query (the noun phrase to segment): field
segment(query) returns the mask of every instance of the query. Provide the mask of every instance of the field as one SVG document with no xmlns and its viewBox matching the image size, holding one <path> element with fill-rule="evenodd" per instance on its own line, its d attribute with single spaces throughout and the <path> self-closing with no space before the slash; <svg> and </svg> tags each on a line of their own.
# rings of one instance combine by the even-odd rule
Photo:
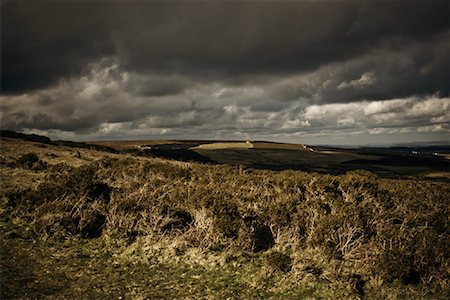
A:
<svg viewBox="0 0 450 300">
<path fill-rule="evenodd" d="M 438 179 L 446 181 L 450 181 L 450 147 L 402 148 L 371 148 L 349 149 L 309 146 L 310 145 L 274 143 L 253 141 L 135 141 L 116 142 L 96 142 L 95 144 L 108 146 L 118 150 L 141 155 L 153 156 L 184 161 L 192 161 L 223 164 L 240 165 L 256 169 L 277 170 L 295 170 L 338 175 L 353 170 L 364 169 L 385 178 L 408 179 Z"/>
<path fill-rule="evenodd" d="M 198 147 L 214 141 L 118 142 L 100 142 L 95 146 L 2 136 L 0 160 L 1 200 L 0 206 L 1 276 L 0 299 L 35 298 L 212 299 L 449 299 L 450 262 L 448 248 L 450 244 L 449 225 L 450 191 L 448 160 L 432 154 L 414 155 L 370 149 L 352 150 L 312 147 L 313 151 L 306 149 Z"/>
</svg>

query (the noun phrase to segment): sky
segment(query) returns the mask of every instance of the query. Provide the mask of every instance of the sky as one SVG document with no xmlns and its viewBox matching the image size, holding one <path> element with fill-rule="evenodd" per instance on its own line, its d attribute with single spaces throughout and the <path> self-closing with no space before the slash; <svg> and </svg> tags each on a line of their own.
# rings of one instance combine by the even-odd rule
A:
<svg viewBox="0 0 450 300">
<path fill-rule="evenodd" d="M 56 139 L 80 140 L 151 139 L 233 139 L 277 141 L 309 144 L 358 146 L 369 145 L 390 145 L 406 143 L 450 143 L 450 107 L 449 88 L 450 50 L 449 5 L 447 1 L 435 0 L 352 1 L 348 0 L 263 1 L 259 0 L 245 1 L 119 1 L 15 1 L 1 1 L 1 91 L 0 112 L 1 128 L 46 135 Z"/>
</svg>

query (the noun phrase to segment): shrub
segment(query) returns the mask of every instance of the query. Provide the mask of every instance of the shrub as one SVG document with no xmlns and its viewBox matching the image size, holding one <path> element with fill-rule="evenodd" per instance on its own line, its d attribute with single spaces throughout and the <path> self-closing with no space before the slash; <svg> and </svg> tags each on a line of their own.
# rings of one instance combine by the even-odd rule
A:
<svg viewBox="0 0 450 300">
<path fill-rule="evenodd" d="M 46 167 L 46 163 L 40 160 L 38 156 L 34 153 L 29 153 L 21 156 L 17 161 L 17 165 L 18 165 L 26 169 L 42 170 Z"/>
<path fill-rule="evenodd" d="M 163 241 L 197 247 L 201 250 L 222 249 L 227 246 L 255 257 L 261 254 L 247 252 L 261 252 L 267 267 L 275 271 L 288 272 L 295 265 L 291 257 L 283 253 L 290 253 L 298 259 L 299 265 L 310 266 L 303 270 L 314 275 L 330 276 L 331 280 L 349 283 L 358 294 L 370 289 L 364 282 L 399 283 L 413 285 L 423 283 L 436 284 L 448 289 L 447 277 L 450 260 L 447 248 L 450 243 L 449 230 L 450 186 L 445 183 L 432 184 L 421 181 L 381 179 L 366 171 L 353 171 L 341 176 L 320 175 L 297 172 L 277 172 L 240 169 L 227 166 L 210 166 L 129 158 L 107 158 L 81 168 L 73 168 L 62 164 L 48 168 L 46 181 L 35 190 L 27 189 L 6 194 L 8 209 L 23 212 L 32 217 L 34 228 L 40 233 L 52 236 L 70 234 L 85 238 L 100 237 L 105 231 L 112 236 L 116 233 L 132 242 L 138 236 L 147 235 L 147 242 L 156 243 Z M 272 251 L 276 239 L 278 252 Z"/>
<path fill-rule="evenodd" d="M 107 219 L 106 214 L 106 206 L 110 199 L 111 188 L 106 184 L 97 179 L 95 169 L 90 166 L 74 169 L 65 174 L 53 179 L 49 177 L 48 181 L 42 184 L 34 191 L 30 191 L 24 198 L 26 202 L 36 207 L 34 222 L 40 231 L 56 234 L 66 232 L 72 234 L 79 234 L 84 238 L 94 238 L 100 236 Z"/>
<path fill-rule="evenodd" d="M 21 156 L 18 160 L 19 163 L 24 165 L 29 164 L 30 166 L 34 163 L 39 161 L 39 160 L 38 156 L 34 153 L 29 153 Z"/>
<path fill-rule="evenodd" d="M 233 239 L 237 239 L 240 226 L 241 218 L 238 209 L 237 204 L 232 201 L 234 200 L 228 200 L 228 201 L 220 197 L 224 195 L 212 195 L 211 197 L 207 198 L 204 202 L 205 207 L 210 210 L 214 219 L 214 224 L 217 231 L 221 233 L 224 237 Z"/>
</svg>

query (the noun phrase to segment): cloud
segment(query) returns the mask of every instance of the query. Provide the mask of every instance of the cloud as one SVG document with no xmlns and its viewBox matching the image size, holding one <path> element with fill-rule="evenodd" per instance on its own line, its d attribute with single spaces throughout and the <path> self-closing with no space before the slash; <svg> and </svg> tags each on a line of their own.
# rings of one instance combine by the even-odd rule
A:
<svg viewBox="0 0 450 300">
<path fill-rule="evenodd" d="M 368 86 L 372 85 L 376 82 L 376 78 L 373 72 L 367 72 L 363 74 L 362 74 L 360 78 L 358 79 L 353 80 L 349 81 L 344 81 L 340 84 L 337 87 L 338 90 L 347 88 Z"/>
<path fill-rule="evenodd" d="M 420 132 L 426 132 L 424 133 L 431 132 L 450 132 L 450 125 L 448 124 L 433 124 L 435 125 L 423 126 L 418 128 L 417 131 Z"/>
<path fill-rule="evenodd" d="M 272 96 L 277 94 L 278 86 L 293 82 L 301 82 L 302 76 L 296 76 L 290 79 L 282 78 L 267 85 L 238 86 L 213 83 L 196 82 L 174 94 L 153 95 L 136 93 L 140 82 L 146 83 L 148 76 L 141 80 L 136 80 L 141 75 L 122 71 L 114 60 L 92 65 L 90 71 L 80 78 L 61 81 L 58 86 L 42 90 L 38 93 L 4 96 L 0 108 L 3 113 L 2 127 L 30 132 L 41 133 L 45 132 L 56 137 L 73 137 L 82 136 L 99 139 L 108 137 L 171 136 L 181 138 L 187 135 L 195 137 L 216 137 L 220 135 L 234 139 L 239 136 L 268 138 L 320 137 L 341 135 L 356 136 L 363 132 L 371 134 L 401 134 L 413 132 L 445 132 L 445 123 L 450 117 L 450 98 L 441 98 L 437 96 L 415 97 L 377 101 L 367 100 L 345 103 L 314 104 L 314 99 L 273 101 Z M 166 76 L 153 75 L 151 80 L 162 81 L 167 80 Z"/>
<path fill-rule="evenodd" d="M 388 127 L 408 126 L 412 126 L 416 124 L 433 123 L 437 120 L 446 120 L 450 114 L 450 98 L 438 98 L 434 96 L 429 97 L 421 98 L 416 97 L 400 99 L 395 99 L 380 101 L 365 101 L 349 103 L 344 103 L 317 105 L 313 105 L 306 107 L 304 111 L 300 114 L 302 118 L 309 120 L 313 124 L 317 124 L 321 126 L 337 126 L 356 125 L 368 127 L 372 126 L 377 127 L 382 124 Z"/>
<path fill-rule="evenodd" d="M 47 87 L 57 84 L 62 78 L 66 79 L 83 74 L 86 65 L 106 57 L 118 59 L 119 67 L 125 71 L 146 74 L 162 73 L 171 75 L 178 74 L 203 80 L 227 81 L 241 84 L 253 80 L 258 76 L 267 76 L 307 72 L 334 62 L 342 62 L 359 57 L 377 49 L 387 48 L 396 50 L 413 47 L 418 43 L 426 43 L 437 59 L 443 61 L 447 57 L 442 47 L 437 47 L 434 37 L 444 34 L 448 29 L 447 5 L 445 1 L 408 1 L 408 5 L 401 1 L 386 2 L 382 5 L 377 1 L 360 2 L 351 0 L 332 2 L 315 1 L 289 2 L 244 1 L 238 2 L 221 1 L 207 2 L 161 1 L 141 2 L 100 1 L 88 2 L 35 1 L 31 3 L 19 0 L 2 3 L 2 92 L 15 93 Z M 423 74 L 432 78 L 440 64 L 436 63 L 422 67 Z M 161 91 L 150 89 L 149 93 L 166 93 L 164 86 Z M 409 12 L 404 13 L 406 4 Z"/>
<path fill-rule="evenodd" d="M 368 131 L 369 134 L 373 135 L 390 134 L 388 135 L 397 134 L 402 134 L 407 133 L 414 132 L 414 129 L 406 127 L 407 128 L 391 128 L 381 127 L 377 127 L 369 130 Z M 417 132 L 423 132 L 418 129 L 420 128 L 417 128 Z"/>
<path fill-rule="evenodd" d="M 381 139 L 388 135 L 424 139 L 426 134 L 441 140 L 447 139 L 445 128 L 449 122 L 448 73 L 450 46 L 446 1 L 354 1 L 268 1 L 195 1 L 187 3 L 183 1 L 102 1 L 89 2 L 34 1 L 18 1 L 2 2 L 1 17 L 1 127 L 83 139 L 143 137 L 203 138 L 236 137 L 295 140 L 305 138 L 322 143 L 328 139 L 355 142 L 372 132 Z"/>
<path fill-rule="evenodd" d="M 382 114 L 400 111 L 404 109 L 405 105 L 412 105 L 415 101 L 414 97 L 409 99 L 397 99 L 381 101 L 376 101 L 369 103 L 368 104 L 364 109 L 364 114 L 367 115 L 373 115 Z"/>
</svg>

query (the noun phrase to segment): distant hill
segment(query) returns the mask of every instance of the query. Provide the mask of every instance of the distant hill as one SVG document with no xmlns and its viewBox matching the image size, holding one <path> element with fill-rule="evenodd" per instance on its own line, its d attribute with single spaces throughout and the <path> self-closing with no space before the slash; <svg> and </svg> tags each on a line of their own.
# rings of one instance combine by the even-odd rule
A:
<svg viewBox="0 0 450 300">
<path fill-rule="evenodd" d="M 97 150 L 112 153 L 125 153 L 142 156 L 157 157 L 180 161 L 191 161 L 210 164 L 223 164 L 240 165 L 256 169 L 281 170 L 294 170 L 332 174 L 343 174 L 349 171 L 361 169 L 366 170 L 387 178 L 398 178 L 421 177 L 433 179 L 450 180 L 450 147 L 446 146 L 400 147 L 363 147 L 354 149 L 270 142 L 263 141 L 215 140 L 177 140 L 163 141 L 159 140 L 139 141 L 113 141 L 91 142 L 53 141 L 47 137 L 33 134 L 25 134 L 6 130 L 1 132 L 1 137 L 35 142 L 53 145 Z"/>
<path fill-rule="evenodd" d="M 16 139 L 33 142 L 53 145 L 60 146 L 64 146 L 81 148 L 85 148 L 114 153 L 117 152 L 114 148 L 106 146 L 87 143 L 83 142 L 79 142 L 59 140 L 54 141 L 49 138 L 45 136 L 33 134 L 26 134 L 17 132 L 10 130 L 0 130 L 0 136 L 3 140 L 5 138 Z"/>
</svg>

